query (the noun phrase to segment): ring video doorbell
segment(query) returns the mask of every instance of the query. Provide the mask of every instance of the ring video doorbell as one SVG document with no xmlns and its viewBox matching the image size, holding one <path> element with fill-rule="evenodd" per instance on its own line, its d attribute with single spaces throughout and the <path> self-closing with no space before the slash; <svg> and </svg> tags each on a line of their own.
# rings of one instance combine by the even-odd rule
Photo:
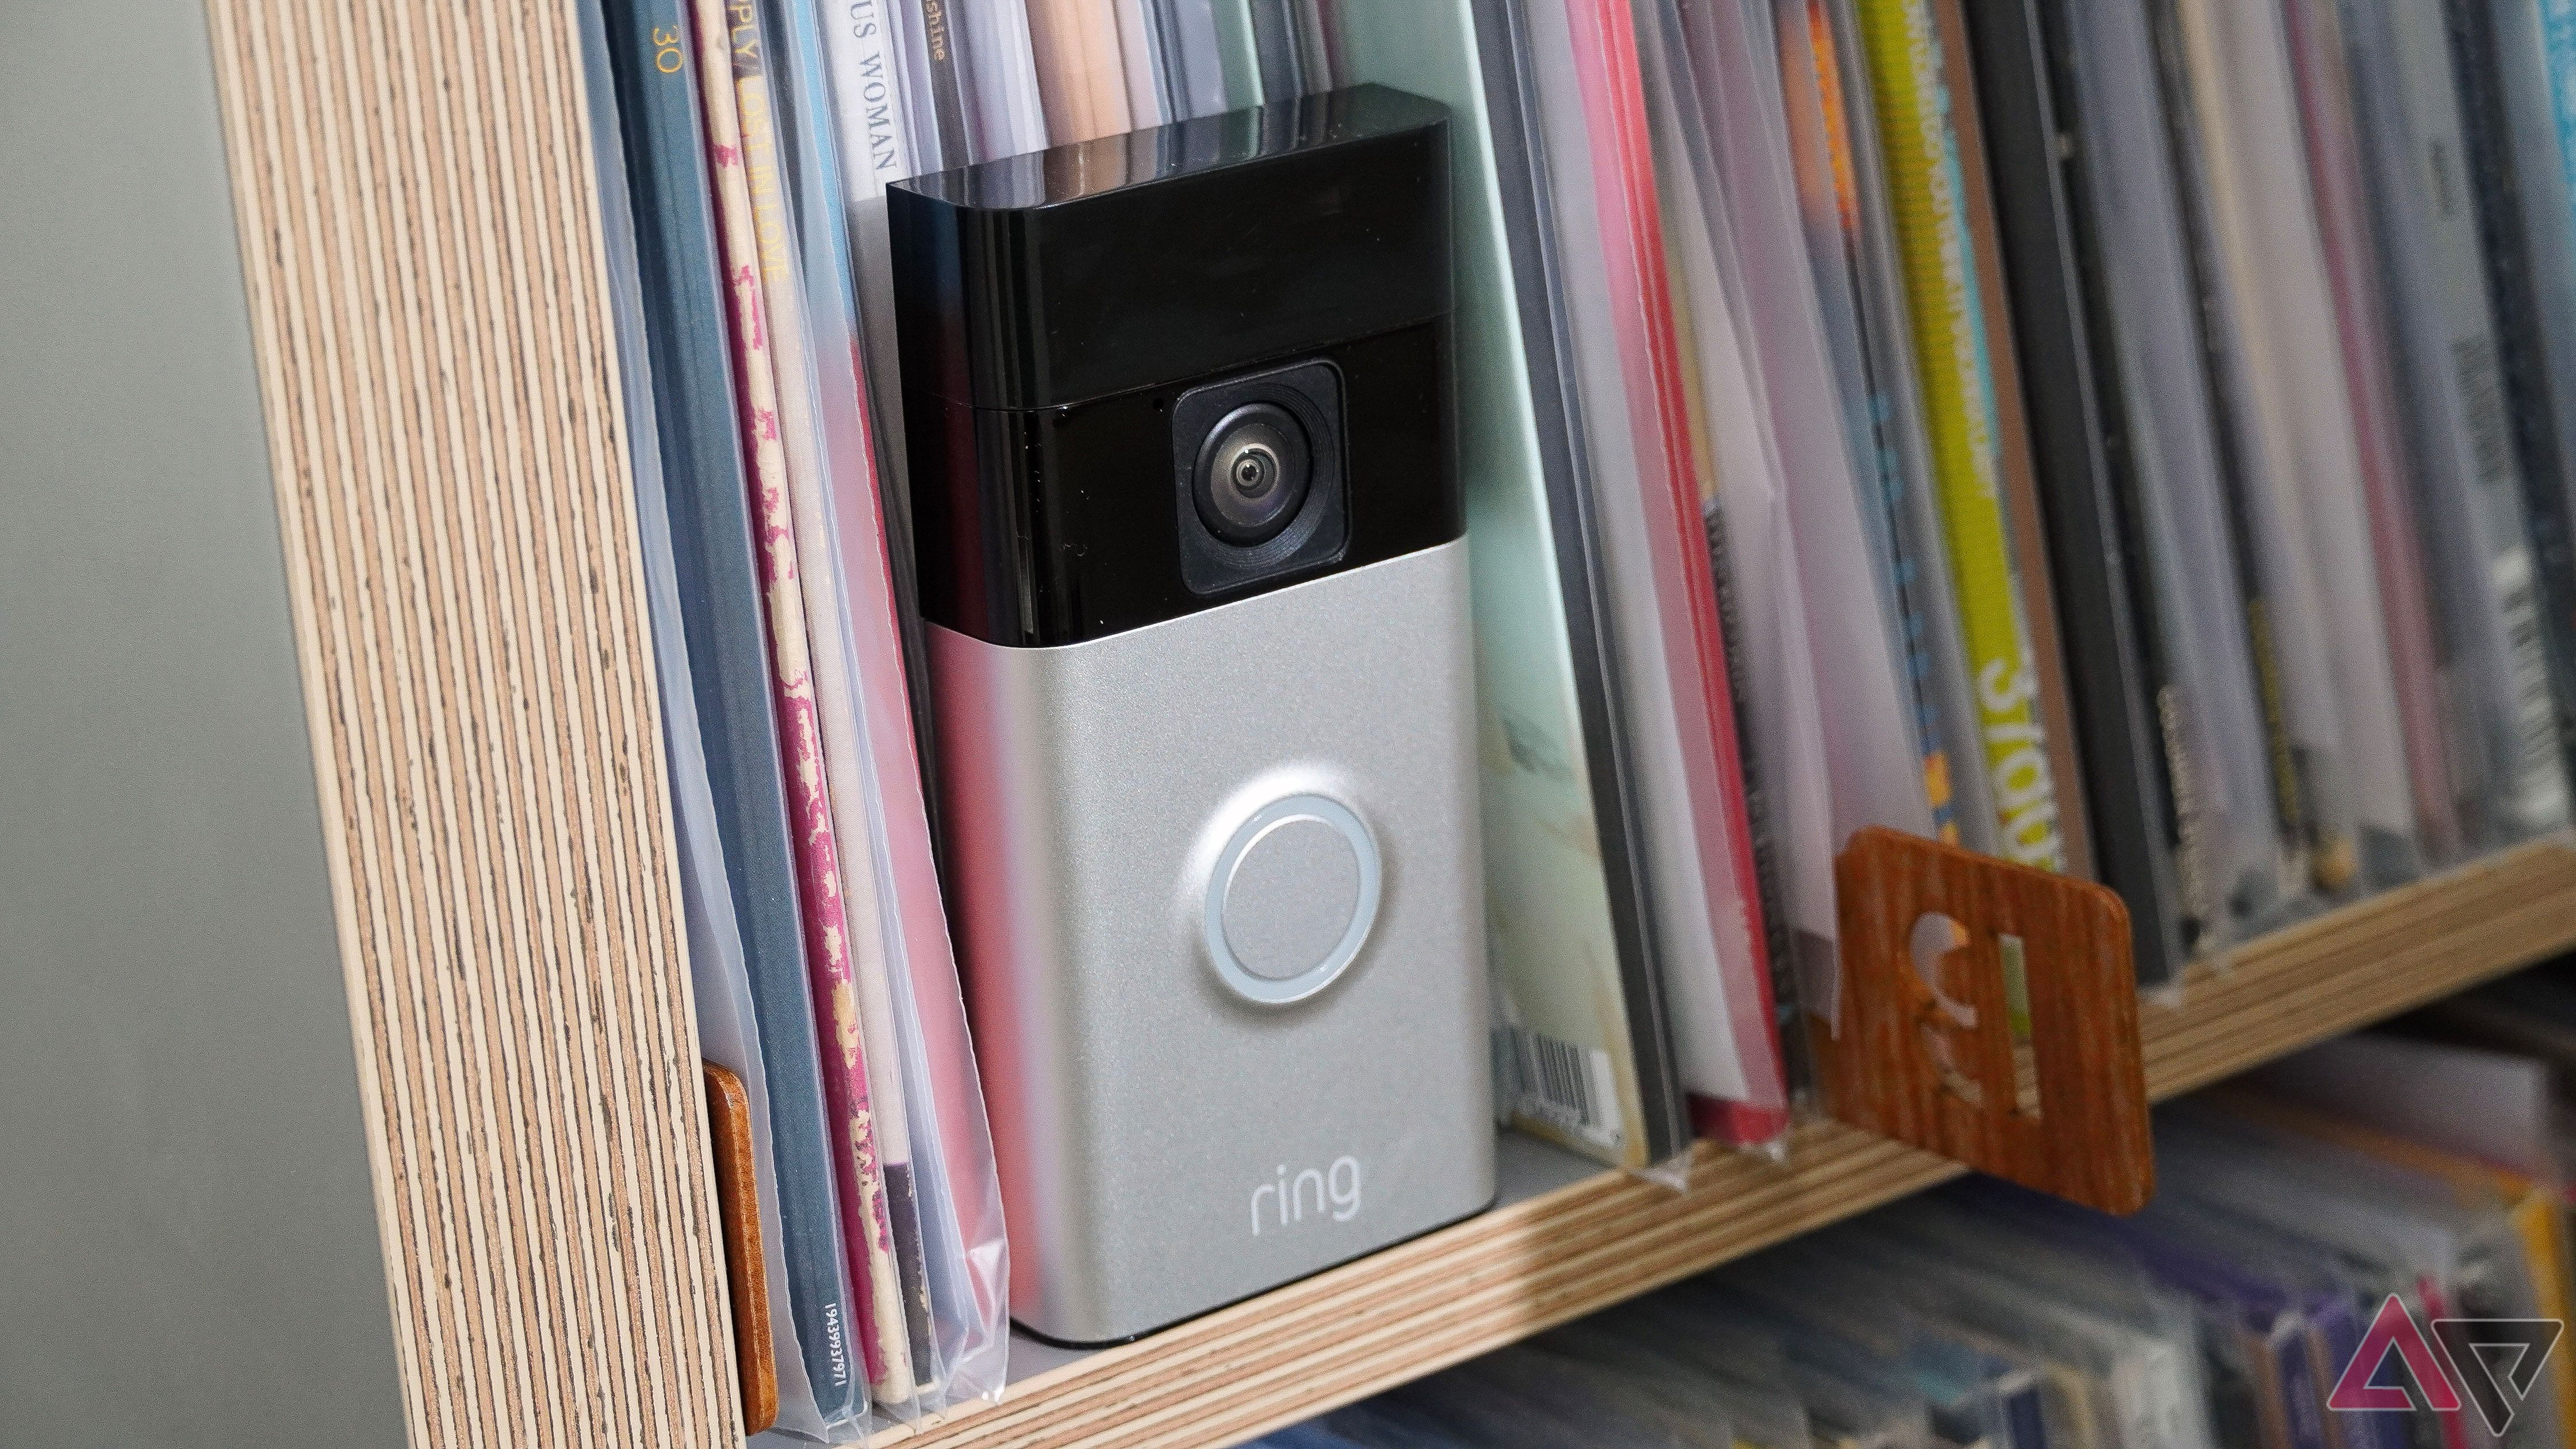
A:
<svg viewBox="0 0 2576 1449">
<path fill-rule="evenodd" d="M 1445 112 L 1429 100 L 1367 86 L 1011 158 L 898 184 L 890 200 L 917 557 L 936 711 L 945 860 L 1001 1167 L 1018 1318 L 1038 1335 L 1075 1344 L 1120 1341 L 1474 1213 L 1494 1191 L 1467 580 L 1451 386 L 1451 242 Z"/>
</svg>

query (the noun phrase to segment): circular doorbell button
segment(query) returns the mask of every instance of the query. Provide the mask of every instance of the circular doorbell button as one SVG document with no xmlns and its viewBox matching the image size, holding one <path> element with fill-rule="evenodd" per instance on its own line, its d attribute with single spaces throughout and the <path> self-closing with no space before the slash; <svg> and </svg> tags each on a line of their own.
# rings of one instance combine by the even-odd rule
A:
<svg viewBox="0 0 2576 1449">
<path fill-rule="evenodd" d="M 1324 988 L 1354 960 L 1373 922 L 1382 889 L 1380 856 L 1372 834 L 1350 810 L 1325 796 L 1299 795 L 1272 802 L 1239 827 L 1217 860 L 1204 905 L 1204 933 L 1211 960 L 1231 988 L 1255 1002 L 1282 1004 L 1303 999 Z"/>
<path fill-rule="evenodd" d="M 1267 981 L 1290 981 L 1322 965 L 1339 945 L 1359 904 L 1360 868 L 1355 849 L 1341 831 L 1312 814 L 1296 814 L 1272 822 L 1250 841 L 1230 876 L 1224 902 L 1224 937 L 1237 961 L 1248 972 Z"/>
</svg>

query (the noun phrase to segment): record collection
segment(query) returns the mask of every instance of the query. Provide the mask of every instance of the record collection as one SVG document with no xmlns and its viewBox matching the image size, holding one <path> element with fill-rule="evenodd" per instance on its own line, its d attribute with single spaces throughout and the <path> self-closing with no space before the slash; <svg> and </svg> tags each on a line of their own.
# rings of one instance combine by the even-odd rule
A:
<svg viewBox="0 0 2576 1449">
<path fill-rule="evenodd" d="M 745 1088 L 785 1432 L 832 1442 L 1001 1391 L 1012 1272 L 985 1097 L 951 920 L 918 575 L 889 186 L 1016 156 L 1066 186 L 1132 185 L 1230 112 L 1270 136 L 1342 88 L 1384 85 L 1445 106 L 1456 292 L 1451 388 L 1472 569 L 1480 821 L 1497 1117 L 1575 1151 L 1639 1171 L 1668 1166 L 1698 1138 L 1777 1152 L 1808 1098 L 1806 1041 L 1838 1018 L 1837 854 L 1874 826 L 2109 885 L 2128 904 L 2139 987 L 2167 993 L 2263 933 L 2569 825 L 2576 714 L 2576 13 L 2557 0 L 585 0 L 594 129 L 704 1052 Z M 1540 1442 L 1574 1420 L 1622 1443 L 2433 1443 L 2402 1418 L 2325 1417 L 2331 1371 L 2389 1297 L 2415 1317 L 2564 1315 L 2563 1235 L 2519 1217 L 2541 1167 L 2355 1110 L 2318 1084 L 2365 1068 L 2326 1054 L 2163 1124 L 2166 1197 L 2122 1224 L 1983 1188 L 1895 1210 L 1282 1435 L 1281 1446 Z M 2555 1379 L 2487 1438 L 2538 1444 L 2576 1411 Z"/>
<path fill-rule="evenodd" d="M 2564 1103 L 2576 1002 L 2560 979 L 2520 979 L 2446 1005 L 2391 1032 L 2344 1039 L 2168 1110 L 2158 1136 L 2164 1189 L 2146 1212 L 2117 1219 L 1982 1179 L 1866 1215 L 1259 1441 L 1272 1449 L 1418 1449 L 1568 1444 L 1803 1449 L 1807 1446 L 2295 1446 L 2560 1446 L 2576 1410 L 2576 1366 L 2559 1342 L 2570 1308 L 2568 1223 L 2551 1114 Z"/>
<path fill-rule="evenodd" d="M 1522 1126 L 1635 1167 L 1669 1150 L 1675 1088 L 1693 1132 L 1745 1144 L 1775 1137 L 1797 1085 L 1801 1010 L 1830 1021 L 1837 992 L 1833 855 L 1871 823 L 2111 884 L 2130 906 L 2138 981 L 2156 990 L 2269 930 L 2565 824 L 2567 609 L 2551 353 L 2569 152 L 2539 115 L 2557 77 L 2533 6 L 2426 5 L 2340 16 L 2336 4 L 1491 2 L 1468 7 L 1492 181 L 1462 172 L 1461 194 L 1496 199 L 1521 367 L 1462 385 L 1461 407 L 1533 450 L 1470 482 L 1470 509 L 1494 513 L 1479 561 L 1490 750 L 1486 825 L 1504 1090 Z M 1348 74 L 1459 101 L 1455 68 L 1359 0 L 1345 0 Z M 1570 835 L 1592 847 L 1608 890 L 1501 890 Z M 1676 491 L 1698 497 L 1700 533 L 1649 530 Z M 1737 1030 L 1758 1012 L 1786 1028 L 1767 1040 Z M 1520 596 L 1553 572 L 1556 611 Z"/>
</svg>

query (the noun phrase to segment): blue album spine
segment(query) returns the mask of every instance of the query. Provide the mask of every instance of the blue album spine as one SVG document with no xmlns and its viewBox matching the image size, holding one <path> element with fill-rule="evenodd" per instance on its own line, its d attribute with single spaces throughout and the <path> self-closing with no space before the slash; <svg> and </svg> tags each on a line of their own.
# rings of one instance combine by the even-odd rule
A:
<svg viewBox="0 0 2576 1449">
<path fill-rule="evenodd" d="M 828 1423 L 859 1411 L 860 1380 L 849 1338 L 850 1306 L 821 1100 L 818 1048 L 809 995 L 777 726 L 716 249 L 693 44 L 683 0 L 606 0 L 606 15 L 634 203 L 640 276 L 684 629 L 703 741 L 767 1082 L 787 1295 L 817 1409 Z"/>
<path fill-rule="evenodd" d="M 2568 365 L 2564 338 L 2554 360 L 2546 329 L 2554 316 L 2545 295 L 2547 254 L 2534 246 L 2533 227 L 2564 230 L 2570 218 L 2526 216 L 2539 203 L 2567 195 L 2562 157 L 2519 157 L 2514 154 L 2513 68 L 2542 64 L 2561 93 L 2570 82 L 2566 5 L 2555 5 L 2548 24 L 2519 32 L 2518 41 L 2539 31 L 2545 56 L 2529 54 L 2498 31 L 2494 0 L 2447 0 L 2446 9 L 2456 83 L 2462 103 L 2467 168 L 2478 203 L 2475 209 L 2488 266 L 2487 280 L 2514 449 L 2519 458 L 2553 710 L 2549 714 L 2562 760 L 2576 767 L 2576 513 L 2572 513 L 2568 461 L 2550 365 Z M 2523 165 L 2545 168 L 2555 158 L 2561 174 L 2523 177 Z M 2531 727 L 2538 730 L 2541 714 L 2535 707 Z"/>
<path fill-rule="evenodd" d="M 2289 1449 L 2331 1449 L 2333 1437 L 2325 1420 L 2323 1404 L 2329 1385 L 2318 1384 L 2303 1324 L 2298 1332 L 2276 1334 L 2264 1350 L 2273 1357 L 2275 1375 L 2282 1401 Z"/>
<path fill-rule="evenodd" d="M 2038 1381 L 2034 1378 L 2004 1394 L 2003 1405 L 2011 1449 L 2050 1449 L 2050 1442 L 2046 1431 L 2043 1393 Z"/>
</svg>

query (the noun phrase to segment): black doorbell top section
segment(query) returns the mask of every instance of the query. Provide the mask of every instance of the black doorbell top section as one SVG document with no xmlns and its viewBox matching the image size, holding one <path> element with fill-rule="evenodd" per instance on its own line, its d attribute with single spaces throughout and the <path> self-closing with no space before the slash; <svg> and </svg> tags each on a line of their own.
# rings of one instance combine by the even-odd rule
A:
<svg viewBox="0 0 2576 1449">
<path fill-rule="evenodd" d="M 1370 85 L 1004 159 L 896 184 L 888 194 L 922 610 L 931 621 L 998 645 L 1053 646 L 1102 637 L 1449 541 L 1461 535 L 1451 377 L 1452 258 L 1446 113 L 1436 102 Z"/>
<path fill-rule="evenodd" d="M 897 183 L 889 200 L 906 383 L 976 407 L 1014 410 L 1076 404 L 1450 314 L 1452 307 L 1444 107 L 1400 91 L 1366 86 L 1006 158 Z"/>
</svg>

